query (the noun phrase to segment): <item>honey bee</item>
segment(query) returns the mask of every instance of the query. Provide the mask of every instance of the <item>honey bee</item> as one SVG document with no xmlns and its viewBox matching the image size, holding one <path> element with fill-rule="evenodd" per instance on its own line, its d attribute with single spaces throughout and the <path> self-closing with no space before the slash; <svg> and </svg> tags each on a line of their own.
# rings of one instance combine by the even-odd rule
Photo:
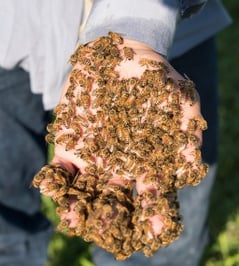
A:
<svg viewBox="0 0 239 266">
<path fill-rule="evenodd" d="M 175 141 L 179 146 L 183 146 L 187 144 L 188 142 L 188 138 L 186 133 L 181 131 L 177 131 L 179 132 L 175 132 L 174 137 Z"/>
<path fill-rule="evenodd" d="M 157 173 L 157 169 L 152 168 L 151 167 L 148 171 L 147 175 L 144 180 L 144 183 L 150 183 L 155 185 L 159 183 L 160 181 L 159 175 Z"/>
<path fill-rule="evenodd" d="M 200 165 L 199 170 L 199 176 L 200 178 L 204 178 L 208 172 L 209 168 L 208 164 L 204 163 Z"/>
<path fill-rule="evenodd" d="M 105 99 L 104 95 L 102 95 L 97 97 L 93 100 L 92 107 L 95 108 L 101 107 L 104 112 L 105 110 L 104 99 Z"/>
<path fill-rule="evenodd" d="M 57 207 L 56 209 L 56 213 L 59 217 L 60 216 L 63 214 L 68 212 L 69 211 L 66 204 L 66 206 L 63 205 L 65 204 L 62 205 Z"/>
<path fill-rule="evenodd" d="M 120 188 L 115 191 L 115 195 L 118 201 L 121 202 L 126 202 L 127 201 L 127 197 L 124 192 L 121 191 Z M 118 208 L 118 209 L 120 213 L 120 208 L 123 206 L 119 205 Z"/>
<path fill-rule="evenodd" d="M 196 119 L 198 127 L 202 130 L 206 130 L 207 128 L 207 122 L 202 118 L 204 117 L 199 116 L 201 117 L 197 117 Z"/>
<path fill-rule="evenodd" d="M 70 117 L 75 115 L 76 110 L 76 106 L 75 102 L 71 99 L 68 104 L 68 116 Z"/>
<path fill-rule="evenodd" d="M 101 109 L 105 110 L 103 109 L 108 110 L 112 105 L 112 103 L 113 101 L 111 96 L 109 92 L 109 94 L 107 93 L 104 98 L 104 107 Z"/>
<path fill-rule="evenodd" d="M 146 191 L 145 191 L 143 195 L 144 196 L 146 201 L 153 202 L 151 201 L 155 200 L 156 194 L 154 191 L 148 191 L 150 190 Z"/>
<path fill-rule="evenodd" d="M 96 165 L 92 164 L 88 166 L 85 168 L 85 171 L 91 175 L 95 175 L 97 171 L 97 169 Z M 93 178 L 93 185 L 95 181 L 95 178 Z"/>
<path fill-rule="evenodd" d="M 125 143 L 129 143 L 131 138 L 131 135 L 129 129 L 127 127 L 119 125 L 116 129 L 116 132 L 119 140 Z"/>
<path fill-rule="evenodd" d="M 146 78 L 145 77 L 141 77 L 141 79 L 139 81 L 139 86 L 142 88 L 145 88 L 147 86 L 148 82 Z M 149 89 L 147 87 L 145 91 L 146 93 L 147 91 L 147 95 L 150 95 Z M 142 89 L 141 88 L 141 93 L 142 93 Z"/>
<path fill-rule="evenodd" d="M 102 157 L 106 158 L 110 156 L 111 154 L 111 153 L 110 149 L 106 148 L 105 148 L 101 150 L 101 153 Z"/>
<path fill-rule="evenodd" d="M 79 138 L 82 136 L 83 132 L 81 125 L 73 118 L 73 121 L 71 123 L 71 129 L 74 130 L 76 136 Z"/>
<path fill-rule="evenodd" d="M 68 190 L 67 194 L 70 195 L 80 196 L 81 194 L 81 193 L 78 189 L 74 187 L 70 187 Z M 77 207 L 74 208 L 74 210 L 77 210 L 77 208 L 79 208 L 79 206 L 78 204 Z M 78 210 L 79 211 L 79 209 Z"/>
<path fill-rule="evenodd" d="M 123 52 L 124 56 L 126 59 L 127 60 L 132 60 L 134 57 L 135 52 L 134 51 L 132 48 L 128 47 L 123 47 Z"/>
<path fill-rule="evenodd" d="M 157 239 L 153 241 L 151 245 L 151 249 L 153 253 L 157 251 L 161 246 L 161 241 L 157 241 L 159 240 Z"/>
<path fill-rule="evenodd" d="M 91 77 L 87 77 L 87 76 L 81 73 L 81 75 L 77 75 L 77 81 L 80 86 L 89 90 L 90 91 L 92 86 L 93 80 Z"/>
<path fill-rule="evenodd" d="M 169 77 L 167 77 L 165 84 L 166 82 L 165 86 L 166 88 L 169 92 L 173 92 L 175 90 L 176 84 L 175 80 L 173 78 Z"/>
<path fill-rule="evenodd" d="M 74 53 L 75 54 L 77 54 L 81 51 L 82 47 L 83 49 L 85 45 L 81 44 L 79 44 L 76 49 Z"/>
<path fill-rule="evenodd" d="M 198 184 L 200 180 L 196 180 L 198 179 L 198 171 L 193 170 L 191 171 L 190 172 L 187 178 L 187 184 L 193 185 L 197 185 Z"/>
<path fill-rule="evenodd" d="M 115 32 L 109 32 L 108 34 L 111 39 L 112 39 L 113 43 L 118 44 L 123 44 L 123 37 L 119 34 Z"/>
<path fill-rule="evenodd" d="M 194 151 L 195 161 L 197 161 L 201 162 L 202 159 L 201 154 L 201 150 L 199 149 L 195 149 Z"/>
<path fill-rule="evenodd" d="M 106 80 L 111 79 L 109 78 L 115 79 L 119 78 L 119 73 L 115 72 L 117 71 L 112 71 L 112 69 L 108 67 L 101 67 L 99 71 L 100 75 Z"/>
<path fill-rule="evenodd" d="M 79 222 L 76 228 L 75 229 L 75 235 L 83 237 L 81 236 L 84 236 L 86 234 L 85 221 L 85 215 L 82 215 L 78 218 L 82 218 L 79 220 Z"/>
<path fill-rule="evenodd" d="M 60 116 L 62 117 L 57 117 L 56 120 L 57 123 L 61 124 L 61 126 L 63 126 L 68 129 L 70 128 L 72 120 L 72 118 L 69 112 L 68 113 L 64 113 Z"/>
<path fill-rule="evenodd" d="M 82 141 L 84 141 L 85 148 L 87 148 L 87 149 L 90 153 L 94 153 L 98 151 L 99 147 L 98 145 L 93 138 L 86 138 Z"/>
<path fill-rule="evenodd" d="M 78 59 L 78 55 L 79 54 L 75 53 L 71 55 L 69 60 L 72 66 L 73 66 L 77 63 Z"/>
<path fill-rule="evenodd" d="M 106 84 L 106 80 L 101 77 L 98 77 L 96 80 L 97 85 L 100 87 L 101 87 L 101 90 L 103 86 L 105 90 L 105 87 L 104 87 Z M 100 89 L 96 89 L 95 92 L 96 92 Z M 104 92 L 103 94 L 105 94 Z"/>
<path fill-rule="evenodd" d="M 54 123 L 49 123 L 46 128 L 48 132 L 54 134 L 56 130 L 56 126 L 58 126 L 53 122 Z M 58 129 L 59 131 L 59 128 Z"/>
<path fill-rule="evenodd" d="M 134 87 L 131 89 L 131 95 L 134 95 L 132 96 L 137 97 L 139 95 L 139 91 L 138 88 Z"/>
<path fill-rule="evenodd" d="M 169 99 L 169 95 L 170 95 L 168 91 L 165 90 L 159 94 L 158 99 L 160 103 L 162 103 L 166 101 L 167 103 Z"/>
<path fill-rule="evenodd" d="M 137 251 L 141 250 L 143 246 L 142 242 L 141 242 L 139 237 L 134 237 L 133 242 L 132 240 L 132 245 L 135 251 Z M 137 233 L 140 235 L 141 235 L 141 231 L 139 229 Z"/>
<path fill-rule="evenodd" d="M 112 46 L 110 49 L 110 54 L 111 54 L 113 58 L 109 58 L 112 59 L 116 58 L 118 60 L 116 61 L 121 61 L 119 49 L 115 46 Z"/>
<path fill-rule="evenodd" d="M 102 207 L 102 212 L 103 216 L 107 219 L 110 219 L 114 213 L 114 212 L 111 205 L 110 207 L 110 204 L 104 204 Z"/>
<path fill-rule="evenodd" d="M 45 137 L 45 141 L 49 144 L 54 144 L 55 140 L 55 135 L 53 134 L 47 134 Z"/>
<path fill-rule="evenodd" d="M 126 108 L 125 104 L 125 100 L 126 102 L 129 96 L 129 92 L 124 90 L 124 91 L 121 92 L 121 95 L 117 96 L 117 97 L 114 101 L 115 105 L 119 107 L 117 108 Z"/>
<path fill-rule="evenodd" d="M 100 52 L 103 48 L 103 43 L 102 38 L 100 38 L 96 40 L 93 44 L 92 48 L 97 51 Z"/>
<path fill-rule="evenodd" d="M 150 70 L 146 69 L 143 74 L 142 77 L 143 79 L 147 80 L 149 87 L 153 87 L 153 83 L 156 81 L 158 76 L 157 75 L 157 71 L 153 70 Z"/>
<path fill-rule="evenodd" d="M 124 153 L 124 152 L 120 150 L 116 150 L 114 154 L 115 156 L 116 157 L 123 160 L 125 159 L 126 153 Z"/>
<path fill-rule="evenodd" d="M 60 189 L 59 186 L 58 186 L 54 184 L 53 183 L 51 188 L 51 186 L 49 186 L 49 190 L 56 190 L 53 196 L 52 197 L 53 201 L 58 202 L 59 199 L 63 196 L 67 194 L 68 188 L 66 186 L 62 186 Z"/>
<path fill-rule="evenodd" d="M 188 79 L 184 80 L 180 80 L 179 83 L 180 90 L 183 97 L 187 102 L 188 100 L 191 106 L 194 104 L 194 103 L 199 101 L 199 96 L 196 90 L 195 91 L 195 86 L 194 82 Z"/>
<path fill-rule="evenodd" d="M 39 186 L 44 179 L 45 179 L 45 175 L 43 170 L 42 170 L 34 176 L 32 183 L 34 187 L 39 187 Z"/>
<path fill-rule="evenodd" d="M 105 226 L 104 225 L 103 221 L 99 220 L 95 220 L 97 221 L 93 221 L 94 223 L 94 225 L 97 229 L 101 229 Z"/>
<path fill-rule="evenodd" d="M 142 58 L 139 60 L 139 64 L 142 66 L 150 67 L 148 66 L 150 66 L 150 62 L 151 60 L 146 58 Z"/>
<path fill-rule="evenodd" d="M 103 51 L 105 48 L 106 47 L 110 45 L 111 45 L 111 38 L 110 38 L 106 36 L 103 36 L 99 38 L 95 41 L 94 42 L 92 48 L 98 51 L 99 52 Z"/>
<path fill-rule="evenodd" d="M 104 55 L 100 54 L 98 54 L 95 58 L 95 65 L 97 69 L 97 72 L 101 74 L 103 72 L 100 69 L 103 67 L 111 68 L 111 67 L 113 63 L 114 62 L 108 62 L 108 64 L 106 64 L 107 61 Z"/>
<path fill-rule="evenodd" d="M 129 109 L 135 105 L 135 98 L 136 100 L 135 96 L 131 95 L 130 95 L 124 103 L 124 107 L 127 109 Z"/>
<path fill-rule="evenodd" d="M 129 170 L 135 165 L 137 164 L 137 155 L 133 153 L 131 153 L 127 158 L 127 160 L 124 164 L 124 169 L 128 171 Z"/>
<path fill-rule="evenodd" d="M 175 104 L 175 105 L 179 106 L 180 102 L 179 94 L 176 92 L 172 92 L 169 97 L 170 97 L 170 102 L 171 104 Z"/>
<path fill-rule="evenodd" d="M 120 240 L 123 239 L 123 238 L 120 228 L 114 225 L 112 225 L 111 228 L 111 232 L 114 238 L 116 238 Z"/>
<path fill-rule="evenodd" d="M 175 180 L 175 186 L 177 189 L 181 189 L 185 187 L 187 185 L 186 178 L 184 176 L 180 176 L 180 179 Z"/>
<path fill-rule="evenodd" d="M 57 137 L 56 140 L 56 144 L 62 145 L 63 144 L 67 143 L 73 136 L 74 135 L 69 133 L 67 134 L 63 134 Z"/>
<path fill-rule="evenodd" d="M 53 112 L 56 116 L 62 114 L 64 110 L 66 113 L 67 104 L 59 104 L 57 105 L 56 106 L 53 110 Z"/>
<path fill-rule="evenodd" d="M 108 113 L 110 121 L 114 122 L 118 122 L 118 110 L 114 107 L 112 107 L 109 111 Z"/>
<path fill-rule="evenodd" d="M 167 65 L 162 62 L 159 61 L 146 58 L 141 58 L 139 61 L 139 63 L 141 66 L 152 67 L 160 69 L 166 71 L 164 72 L 169 72 L 169 70 L 167 66 Z"/>
<path fill-rule="evenodd" d="M 190 133 L 194 133 L 196 131 L 197 127 L 197 121 L 194 119 L 190 119 L 188 122 L 187 127 L 187 131 Z"/>
<path fill-rule="evenodd" d="M 164 72 L 169 73 L 169 68 L 165 63 L 154 60 L 152 60 L 150 64 L 151 66 L 160 69 L 158 70 L 163 70 Z"/>
<path fill-rule="evenodd" d="M 91 59 L 87 57 L 82 56 L 78 58 L 78 60 L 81 64 L 87 66 L 85 67 L 90 67 L 92 62 L 91 63 Z"/>
<path fill-rule="evenodd" d="M 68 151 L 74 149 L 80 138 L 80 135 L 78 134 L 74 134 L 67 142 L 65 146 L 65 151 Z"/>
<path fill-rule="evenodd" d="M 87 45 L 84 45 L 80 44 L 77 49 L 78 54 L 83 55 L 91 54 L 94 50 L 93 48 L 86 44 Z"/>
<path fill-rule="evenodd" d="M 119 167 L 123 166 L 124 162 L 124 161 L 120 159 L 115 157 L 116 156 L 111 156 L 108 160 L 108 165 L 112 167 L 117 166 L 121 166 Z"/>
<path fill-rule="evenodd" d="M 105 61 L 105 57 L 104 54 L 97 51 L 96 51 L 94 52 L 93 52 L 92 56 L 95 60 L 96 64 L 101 64 L 104 59 Z"/>
<path fill-rule="evenodd" d="M 89 123 L 86 118 L 80 115 L 76 115 L 78 116 L 74 116 L 73 121 L 73 125 L 75 125 L 73 129 L 76 131 L 77 134 L 79 129 L 80 131 L 80 128 L 78 128 L 77 124 L 79 124 L 79 127 L 83 127 L 87 128 L 89 125 Z"/>
<path fill-rule="evenodd" d="M 62 185 L 66 185 L 70 178 L 71 178 L 71 174 L 64 169 L 56 168 L 56 170 L 55 174 L 54 172 L 54 182 L 56 182 L 58 184 Z M 50 179 L 52 179 L 52 174 L 50 173 L 46 173 L 46 175 L 47 179 L 50 175 Z M 57 171 L 57 170 L 61 170 L 59 171 Z"/>
<path fill-rule="evenodd" d="M 58 230 L 61 231 L 67 230 L 69 226 L 70 222 L 67 220 L 61 220 L 57 227 Z"/>
<path fill-rule="evenodd" d="M 143 215 L 144 219 L 147 219 L 153 216 L 154 215 L 155 215 L 154 209 L 151 207 L 147 207 L 147 208 L 143 210 Z"/>
<path fill-rule="evenodd" d="M 70 85 L 72 86 L 76 86 L 76 80 L 74 75 L 72 74 L 74 73 L 71 73 L 69 79 Z"/>
<path fill-rule="evenodd" d="M 162 138 L 162 143 L 168 145 L 174 144 L 173 143 L 173 137 L 171 136 L 167 133 L 163 134 L 164 135 L 160 138 Z"/>
<path fill-rule="evenodd" d="M 119 108 L 118 109 L 118 117 L 120 122 L 121 120 L 123 124 L 126 125 L 128 122 L 128 113 L 126 109 L 127 108 L 121 107 Z"/>
<path fill-rule="evenodd" d="M 115 239 L 114 244 L 115 252 L 116 250 L 117 254 L 120 254 L 122 245 L 122 241 L 121 241 L 117 239 Z"/>
<path fill-rule="evenodd" d="M 77 98 L 76 103 L 77 106 L 81 106 L 87 109 L 89 108 L 91 100 L 90 94 L 86 91 L 82 92 L 81 92 L 80 96 Z"/>
<path fill-rule="evenodd" d="M 86 116 L 87 120 L 91 123 L 95 123 L 96 121 L 96 116 L 91 113 L 88 112 Z"/>
<path fill-rule="evenodd" d="M 117 57 L 112 55 L 113 56 L 109 56 L 108 60 L 109 58 L 108 66 L 109 64 L 109 68 L 110 66 L 113 70 L 117 65 L 119 65 L 122 60 L 121 57 Z"/>
<path fill-rule="evenodd" d="M 188 137 L 188 142 L 191 144 L 196 146 L 199 145 L 200 141 L 198 137 L 192 134 L 189 134 Z"/>
<path fill-rule="evenodd" d="M 103 111 L 101 110 L 97 110 L 96 113 L 96 120 L 101 121 L 105 120 L 105 115 Z"/>
</svg>

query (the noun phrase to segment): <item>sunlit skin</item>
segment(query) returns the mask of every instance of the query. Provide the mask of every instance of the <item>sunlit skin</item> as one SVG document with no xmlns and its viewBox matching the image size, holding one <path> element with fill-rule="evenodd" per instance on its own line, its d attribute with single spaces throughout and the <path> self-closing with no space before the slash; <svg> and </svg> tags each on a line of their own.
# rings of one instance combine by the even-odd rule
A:
<svg viewBox="0 0 239 266">
<path fill-rule="evenodd" d="M 207 126 L 200 113 L 200 107 L 199 96 L 191 83 L 187 80 L 188 90 L 181 86 L 184 79 L 163 57 L 144 44 L 131 40 L 127 40 L 114 33 L 110 33 L 120 52 L 116 52 L 117 48 L 112 49 L 116 56 L 113 62 L 113 70 L 107 66 L 100 67 L 98 63 L 101 58 L 93 59 L 96 65 L 92 65 L 89 61 L 95 43 L 89 44 L 90 48 L 86 48 L 85 63 L 73 56 L 74 67 L 64 87 L 60 103 L 55 109 L 56 116 L 60 113 L 58 121 L 61 126 L 55 125 L 58 130 L 54 132 L 55 142 L 55 154 L 50 165 L 60 166 L 70 172 L 73 178 L 77 174 L 73 182 L 68 184 L 71 190 L 61 189 L 58 195 L 69 195 L 69 204 L 62 212 L 58 211 L 62 221 L 60 229 L 65 226 L 76 232 L 80 224 L 87 229 L 80 232 L 86 241 L 93 241 L 114 254 L 117 259 L 125 259 L 137 250 L 142 249 L 146 256 L 150 256 L 162 245 L 168 244 L 177 238 L 183 228 L 177 208 L 176 190 L 186 185 L 196 185 L 205 175 L 208 167 L 201 165 L 200 147 L 202 142 L 202 132 Z M 88 189 L 90 197 L 87 201 L 81 201 L 87 206 L 81 214 L 77 211 L 77 202 L 81 200 L 72 188 L 77 181 L 81 185 L 84 193 Z M 88 74 L 91 67 L 90 77 L 74 85 L 73 95 L 69 95 L 69 88 L 74 83 L 73 75 L 77 72 L 80 77 Z M 45 188 L 48 183 L 39 176 L 36 185 L 40 187 L 42 193 L 54 198 L 54 193 Z M 103 51 L 104 45 L 108 48 L 109 39 L 104 38 L 95 42 L 96 52 Z M 169 105 L 175 113 L 175 121 L 165 116 L 165 123 L 163 116 Z M 159 96 L 154 86 L 154 78 L 160 84 L 162 75 L 163 90 Z M 115 235 L 118 230 L 125 233 L 125 239 L 121 240 L 111 236 L 113 231 Z M 184 141 L 182 132 L 189 132 L 194 137 L 194 141 Z M 164 156 L 161 151 L 155 151 L 154 147 L 146 141 L 152 141 L 162 149 Z M 64 114 L 66 105 L 75 118 L 74 123 L 68 113 Z M 155 128 L 159 125 L 162 131 L 169 130 L 168 134 L 159 134 Z M 174 184 L 170 177 L 174 171 L 177 180 Z M 96 176 L 90 184 L 88 174 Z M 67 139 L 73 134 L 77 134 L 70 143 Z M 172 222 L 171 216 L 176 216 L 179 222 Z M 107 210 L 106 201 L 111 205 L 109 214 Z M 146 95 L 139 98 L 138 94 L 148 91 Z M 177 160 L 171 159 L 170 154 L 175 154 Z M 153 161 L 147 161 L 147 156 L 151 156 Z M 165 165 L 160 165 L 161 159 L 165 160 Z M 85 218 L 84 212 L 88 212 L 88 219 Z M 134 187 L 137 195 L 132 196 Z M 134 244 L 129 244 L 132 236 Z M 151 108 L 152 104 L 156 106 L 155 110 Z M 177 132 L 177 137 L 173 137 L 174 132 Z M 101 230 L 96 228 L 101 223 Z M 92 236 L 99 233 L 99 237 Z M 81 181 L 85 174 L 86 179 Z M 161 169 L 159 174 L 156 169 Z M 98 101 L 98 105 L 92 105 Z M 151 129 L 150 123 L 154 124 Z M 157 238 L 161 237 L 160 243 Z"/>
</svg>

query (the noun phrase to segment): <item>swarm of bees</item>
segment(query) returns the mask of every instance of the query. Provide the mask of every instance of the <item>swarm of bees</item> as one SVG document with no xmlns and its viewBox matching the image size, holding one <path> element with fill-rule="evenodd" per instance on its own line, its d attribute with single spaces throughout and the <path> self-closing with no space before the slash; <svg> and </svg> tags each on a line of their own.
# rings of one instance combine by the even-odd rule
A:
<svg viewBox="0 0 239 266">
<path fill-rule="evenodd" d="M 80 66 L 73 69 L 69 78 L 70 84 L 65 94 L 65 102 L 58 105 L 54 108 L 55 120 L 47 126 L 48 134 L 46 138 L 47 142 L 60 145 L 67 151 L 73 152 L 86 166 L 74 176 L 60 166 L 47 165 L 34 177 L 33 185 L 39 188 L 42 193 L 52 198 L 58 205 L 56 211 L 59 216 L 66 217 L 68 213 L 73 211 L 76 215 L 77 225 L 72 225 L 70 219 L 62 218 L 57 228 L 71 235 L 78 235 L 86 241 L 94 242 L 101 247 L 114 254 L 116 259 L 123 260 L 131 256 L 134 252 L 141 251 L 147 256 L 152 256 L 160 247 L 164 247 L 171 243 L 178 238 L 183 228 L 179 211 L 179 204 L 177 198 L 177 190 L 189 185 L 197 185 L 206 175 L 209 166 L 202 162 L 200 149 L 195 149 L 193 162 L 187 160 L 182 152 L 189 144 L 197 145 L 199 140 L 194 133 L 198 128 L 205 130 L 207 126 L 206 121 L 201 117 L 195 117 L 189 121 L 187 130 L 181 130 L 182 117 L 181 100 L 186 100 L 192 105 L 198 101 L 194 83 L 188 79 L 176 81 L 169 77 L 169 68 L 164 63 L 142 57 L 138 64 L 145 69 L 140 77 L 123 78 L 117 71 L 117 67 L 123 62 L 133 60 L 135 53 L 133 49 L 124 45 L 124 40 L 118 33 L 110 32 L 107 36 L 101 37 L 94 42 L 86 45 L 80 45 L 70 59 L 73 66 Z M 162 228 L 160 233 L 155 233 L 152 224 L 152 219 L 155 215 L 159 217 L 162 222 Z M 140 191 L 135 195 L 135 191 L 139 178 L 143 178 L 144 190 Z"/>
</svg>

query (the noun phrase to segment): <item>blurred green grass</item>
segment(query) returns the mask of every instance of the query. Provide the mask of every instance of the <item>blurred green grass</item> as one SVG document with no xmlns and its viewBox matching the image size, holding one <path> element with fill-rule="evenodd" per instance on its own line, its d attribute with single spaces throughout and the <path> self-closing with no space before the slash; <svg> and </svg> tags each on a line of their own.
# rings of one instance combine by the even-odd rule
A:
<svg viewBox="0 0 239 266">
<path fill-rule="evenodd" d="M 239 155 L 238 151 L 239 143 L 239 122 L 238 118 L 239 110 L 239 74 L 237 65 L 239 58 L 239 52 L 238 48 L 239 42 L 239 33 L 238 29 L 239 25 L 239 2 L 233 0 L 223 1 L 233 19 L 233 24 L 217 35 L 219 67 L 219 96 L 220 104 L 219 108 L 220 122 L 220 137 L 218 170 L 215 184 L 211 197 L 211 206 L 209 214 L 209 219 L 211 234 L 211 240 L 209 245 L 205 252 L 204 258 L 202 262 L 203 266 L 239 266 L 239 195 L 238 191 L 239 185 L 239 172 L 237 166 L 239 166 Z"/>
<path fill-rule="evenodd" d="M 209 215 L 209 221 L 211 238 L 201 263 L 201 266 L 239 266 L 239 176 L 239 172 L 237 166 L 239 166 L 239 154 L 237 150 L 239 146 L 239 122 L 238 118 L 239 110 L 239 73 L 237 65 L 239 60 L 239 2 L 235 0 L 223 1 L 230 13 L 234 21 L 232 25 L 217 35 L 219 62 L 219 93 L 220 105 L 219 109 L 220 117 L 220 133 L 219 160 L 217 176 L 213 191 L 211 197 L 211 205 Z M 90 246 L 84 242 L 79 238 L 71 237 L 55 232 L 49 246 L 49 260 L 46 266 L 93 266 L 90 255 Z M 47 198 L 43 197 L 43 212 L 50 218 L 55 226 L 57 223 L 57 218 L 54 212 L 55 205 Z"/>
</svg>

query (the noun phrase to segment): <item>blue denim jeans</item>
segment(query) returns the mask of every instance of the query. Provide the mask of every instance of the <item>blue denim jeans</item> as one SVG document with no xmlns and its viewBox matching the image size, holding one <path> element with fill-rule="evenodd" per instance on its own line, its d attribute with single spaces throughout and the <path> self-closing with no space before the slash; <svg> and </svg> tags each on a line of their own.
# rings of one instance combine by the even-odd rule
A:
<svg viewBox="0 0 239 266">
<path fill-rule="evenodd" d="M 0 266 L 42 266 L 45 262 L 47 258 L 47 248 L 52 229 L 50 223 L 40 212 L 40 198 L 39 191 L 35 189 L 31 186 L 31 182 L 34 175 L 42 166 L 46 160 L 47 149 L 44 139 L 44 133 L 47 120 L 47 114 L 43 109 L 40 95 L 33 95 L 30 91 L 30 83 L 28 74 L 23 70 L 19 68 L 11 70 L 7 70 L 0 68 Z"/>
<path fill-rule="evenodd" d="M 184 218 L 183 221 L 185 228 L 180 238 L 172 244 L 165 248 L 160 249 L 154 256 L 147 258 L 142 253 L 137 253 L 130 258 L 124 261 L 115 261 L 112 255 L 97 247 L 94 248 L 93 254 L 93 258 L 96 266 L 141 266 L 145 265 L 150 266 L 198 266 L 203 251 L 208 239 L 207 214 L 208 212 L 209 198 L 215 176 L 217 155 L 218 137 L 218 120 L 217 109 L 218 105 L 217 88 L 217 66 L 215 42 L 213 38 L 204 42 L 178 58 L 171 61 L 171 63 L 180 74 L 185 74 L 196 83 L 201 99 L 202 114 L 208 122 L 208 129 L 204 134 L 204 141 L 202 149 L 203 159 L 210 164 L 210 170 L 206 178 L 202 181 L 200 185 L 196 187 L 189 187 L 179 191 L 180 210 Z"/>
</svg>

